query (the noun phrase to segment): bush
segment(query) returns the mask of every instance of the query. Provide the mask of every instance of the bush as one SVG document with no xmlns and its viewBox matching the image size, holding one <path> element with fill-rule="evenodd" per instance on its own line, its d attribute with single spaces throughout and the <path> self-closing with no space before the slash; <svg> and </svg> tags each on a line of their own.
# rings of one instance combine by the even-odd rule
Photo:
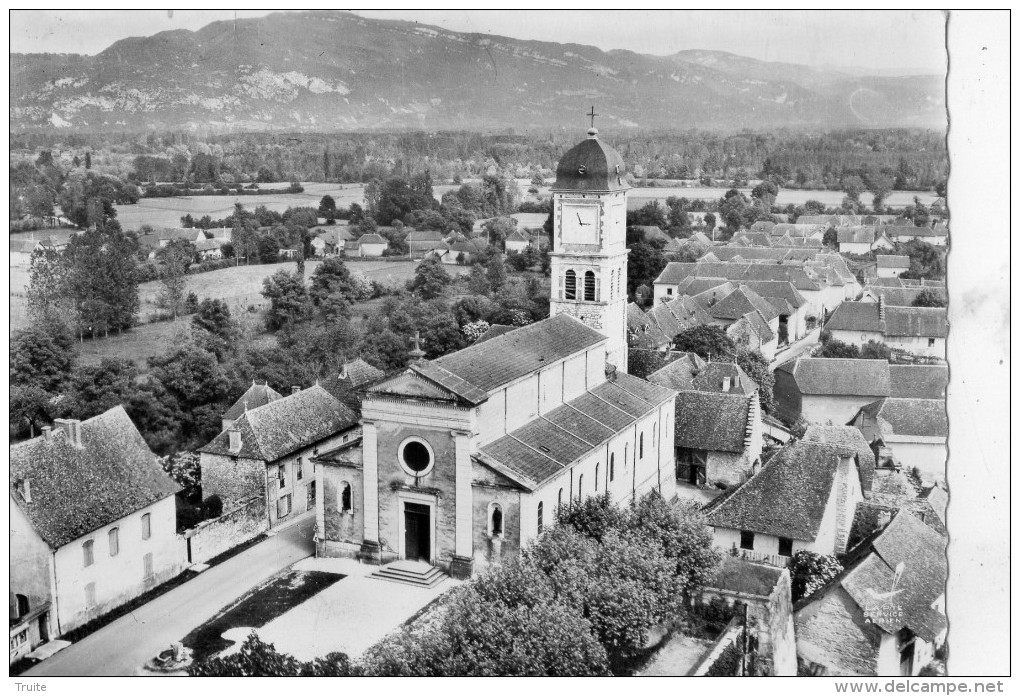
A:
<svg viewBox="0 0 1020 696">
<path fill-rule="evenodd" d="M 843 566 L 835 556 L 818 554 L 807 550 L 800 550 L 789 560 L 789 567 L 791 575 L 791 587 L 792 601 L 796 602 L 805 597 L 809 596 L 821 588 L 830 580 L 835 577 L 843 570 Z"/>
<path fill-rule="evenodd" d="M 213 519 L 221 516 L 223 511 L 223 502 L 219 495 L 214 494 L 207 497 L 203 502 L 202 506 L 205 519 Z"/>
</svg>

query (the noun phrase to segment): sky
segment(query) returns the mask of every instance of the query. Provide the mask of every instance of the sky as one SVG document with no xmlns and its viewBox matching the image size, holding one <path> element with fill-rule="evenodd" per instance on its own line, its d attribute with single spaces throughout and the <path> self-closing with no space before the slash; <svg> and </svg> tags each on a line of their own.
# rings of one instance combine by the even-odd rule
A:
<svg viewBox="0 0 1020 696">
<path fill-rule="evenodd" d="M 757 59 L 888 75 L 945 73 L 945 19 L 942 12 L 929 10 L 863 11 L 624 11 L 570 10 L 565 11 L 363 10 L 357 13 L 369 17 L 418 21 L 455 31 L 497 34 L 514 38 L 593 45 L 605 50 L 624 49 L 647 54 L 668 55 L 686 49 L 721 50 Z M 270 10 L 152 10 L 118 11 L 11 10 L 10 17 L 11 52 L 99 53 L 117 40 L 175 29 L 198 29 L 213 21 L 270 14 Z"/>
</svg>

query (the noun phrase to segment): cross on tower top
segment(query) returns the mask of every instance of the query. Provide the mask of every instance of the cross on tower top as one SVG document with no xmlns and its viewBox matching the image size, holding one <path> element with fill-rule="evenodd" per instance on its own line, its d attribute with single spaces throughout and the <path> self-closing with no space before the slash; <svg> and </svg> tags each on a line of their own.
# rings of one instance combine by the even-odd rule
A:
<svg viewBox="0 0 1020 696">
<path fill-rule="evenodd" d="M 590 113 L 586 113 L 587 116 L 590 117 L 591 121 L 591 127 L 594 128 L 594 118 L 600 114 L 595 113 L 594 108 L 592 104 Z"/>
</svg>

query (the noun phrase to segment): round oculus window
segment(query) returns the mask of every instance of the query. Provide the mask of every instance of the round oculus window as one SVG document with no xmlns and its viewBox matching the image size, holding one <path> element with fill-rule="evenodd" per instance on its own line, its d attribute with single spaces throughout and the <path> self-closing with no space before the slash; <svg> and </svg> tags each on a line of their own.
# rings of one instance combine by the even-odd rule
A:
<svg viewBox="0 0 1020 696">
<path fill-rule="evenodd" d="M 422 440 L 415 438 L 410 438 L 400 445 L 399 458 L 400 463 L 407 473 L 417 477 L 423 476 L 431 470 L 434 464 L 434 458 L 431 448 Z"/>
</svg>

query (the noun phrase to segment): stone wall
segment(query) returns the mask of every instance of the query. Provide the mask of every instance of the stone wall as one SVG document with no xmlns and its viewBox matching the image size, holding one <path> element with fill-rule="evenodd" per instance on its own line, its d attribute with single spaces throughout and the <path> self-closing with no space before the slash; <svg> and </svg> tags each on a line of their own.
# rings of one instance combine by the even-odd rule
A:
<svg viewBox="0 0 1020 696">
<path fill-rule="evenodd" d="M 222 501 L 224 510 L 230 509 L 257 495 L 266 498 L 266 465 L 264 461 L 250 459 L 234 458 L 229 456 L 201 453 L 200 464 L 203 496 L 218 495 Z"/>
<path fill-rule="evenodd" d="M 520 492 L 497 474 L 475 464 L 474 468 L 472 526 L 473 557 L 475 562 L 475 571 L 480 572 L 490 565 L 497 564 L 503 559 L 519 553 L 521 542 L 521 517 Z M 503 534 L 497 537 L 490 534 L 490 515 L 493 504 L 499 504 L 503 517 Z M 550 510 L 550 517 L 555 513 Z"/>
<path fill-rule="evenodd" d="M 797 676 L 797 657 L 791 593 L 791 578 L 788 571 L 784 570 L 768 599 L 767 612 L 763 622 L 764 631 L 759 634 L 759 653 L 771 660 L 770 676 Z"/>
<path fill-rule="evenodd" d="M 363 483 L 362 471 L 354 466 L 332 465 L 319 462 L 317 467 L 321 472 L 322 525 L 317 542 L 317 555 L 328 557 L 356 557 L 364 537 Z M 341 502 L 341 492 L 344 484 L 351 486 L 351 499 L 352 509 L 346 512 L 342 511 Z"/>
<path fill-rule="evenodd" d="M 259 494 L 226 511 L 221 517 L 201 522 L 195 529 L 186 531 L 184 536 L 187 541 L 190 563 L 204 563 L 224 552 L 258 536 L 269 528 L 265 505 L 265 498 Z"/>
</svg>

